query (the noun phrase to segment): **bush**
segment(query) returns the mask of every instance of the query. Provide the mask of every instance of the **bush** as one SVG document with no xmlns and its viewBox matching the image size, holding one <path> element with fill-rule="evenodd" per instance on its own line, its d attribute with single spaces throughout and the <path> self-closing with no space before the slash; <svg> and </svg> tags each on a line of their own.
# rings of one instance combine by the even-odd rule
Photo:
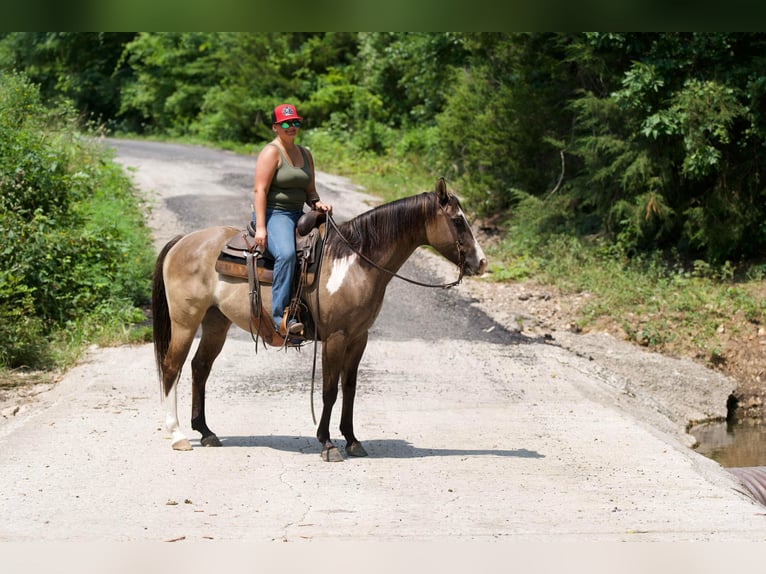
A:
<svg viewBox="0 0 766 574">
<path fill-rule="evenodd" d="M 149 295 L 153 251 L 139 201 L 134 196 L 129 181 L 104 150 L 81 135 L 68 108 L 48 110 L 42 104 L 38 91 L 23 75 L 0 75 L 0 233 L 4 237 L 0 281 L 0 367 L 52 367 L 57 354 L 51 345 L 64 331 L 70 337 L 90 323 L 92 315 L 112 315 L 133 321 L 138 315 L 125 311 L 147 302 Z"/>
</svg>

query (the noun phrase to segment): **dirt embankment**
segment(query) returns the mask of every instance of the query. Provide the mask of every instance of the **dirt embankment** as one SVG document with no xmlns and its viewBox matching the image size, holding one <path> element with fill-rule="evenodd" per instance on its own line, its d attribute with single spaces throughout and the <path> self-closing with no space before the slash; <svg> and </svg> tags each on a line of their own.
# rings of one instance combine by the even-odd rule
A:
<svg viewBox="0 0 766 574">
<path fill-rule="evenodd" d="M 586 335 L 606 334 L 619 341 L 629 341 L 625 331 L 616 320 L 606 317 L 600 319 L 596 328 L 581 332 L 577 327 L 577 320 L 584 305 L 588 302 L 590 295 L 586 293 L 567 295 L 561 293 L 554 287 L 527 281 L 505 283 L 484 281 L 471 283 L 472 291 L 487 313 L 507 325 L 516 325 L 519 330 L 539 335 L 554 334 L 560 339 L 565 336 L 571 346 L 587 349 Z M 766 418 L 766 326 L 752 323 L 741 312 L 727 318 L 716 331 L 720 347 L 714 364 L 691 344 L 678 341 L 664 354 L 670 357 L 692 361 L 732 379 L 735 385 L 731 406 L 737 418 Z M 762 296 L 766 298 L 766 285 L 762 285 Z M 632 343 L 637 349 L 645 349 L 641 344 Z M 665 401 L 674 401 L 673 396 L 667 396 Z M 642 318 L 635 317 L 636 327 Z"/>
</svg>

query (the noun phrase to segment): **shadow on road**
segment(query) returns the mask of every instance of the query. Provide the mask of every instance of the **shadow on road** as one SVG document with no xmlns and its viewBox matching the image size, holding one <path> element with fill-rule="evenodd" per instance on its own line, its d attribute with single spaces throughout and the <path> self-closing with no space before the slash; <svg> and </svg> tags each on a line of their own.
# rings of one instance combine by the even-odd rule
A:
<svg viewBox="0 0 766 574">
<path fill-rule="evenodd" d="M 453 449 L 423 448 L 417 447 L 406 441 L 398 439 L 363 440 L 362 442 L 370 458 L 396 458 L 400 459 L 450 456 L 463 457 L 489 456 L 539 459 L 545 456 L 536 451 L 525 449 Z M 321 448 L 315 437 L 302 437 L 279 435 L 269 435 L 267 436 L 241 436 L 219 437 L 224 447 L 264 447 L 283 451 L 315 455 L 319 455 Z M 336 444 L 343 452 L 344 441 L 340 439 Z M 191 441 L 195 448 L 201 448 L 198 441 Z"/>
</svg>

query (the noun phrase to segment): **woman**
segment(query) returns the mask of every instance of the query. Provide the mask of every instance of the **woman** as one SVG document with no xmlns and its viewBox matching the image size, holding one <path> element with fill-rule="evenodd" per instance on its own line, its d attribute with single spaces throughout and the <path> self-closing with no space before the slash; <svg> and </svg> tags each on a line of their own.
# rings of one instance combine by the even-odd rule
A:
<svg viewBox="0 0 766 574">
<path fill-rule="evenodd" d="M 272 113 L 272 127 L 275 137 L 258 155 L 255 170 L 254 194 L 255 244 L 262 251 L 268 250 L 275 260 L 272 289 L 272 315 L 276 329 L 283 337 L 302 334 L 303 325 L 292 318 L 284 329 L 282 321 L 285 310 L 289 305 L 296 262 L 295 239 L 295 226 L 303 211 L 304 202 L 315 210 L 331 212 L 332 207 L 322 202 L 316 192 L 313 158 L 308 150 L 294 143 L 302 120 L 293 105 L 284 103 L 275 107 Z"/>
</svg>

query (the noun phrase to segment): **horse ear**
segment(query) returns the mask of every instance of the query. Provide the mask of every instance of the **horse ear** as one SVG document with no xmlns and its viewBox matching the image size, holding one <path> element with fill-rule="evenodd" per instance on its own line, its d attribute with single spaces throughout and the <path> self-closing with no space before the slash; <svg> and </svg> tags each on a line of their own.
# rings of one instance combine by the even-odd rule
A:
<svg viewBox="0 0 766 574">
<path fill-rule="evenodd" d="M 439 200 L 442 205 L 446 204 L 449 200 L 449 195 L 444 178 L 440 177 L 436 184 L 435 191 Z"/>
</svg>

